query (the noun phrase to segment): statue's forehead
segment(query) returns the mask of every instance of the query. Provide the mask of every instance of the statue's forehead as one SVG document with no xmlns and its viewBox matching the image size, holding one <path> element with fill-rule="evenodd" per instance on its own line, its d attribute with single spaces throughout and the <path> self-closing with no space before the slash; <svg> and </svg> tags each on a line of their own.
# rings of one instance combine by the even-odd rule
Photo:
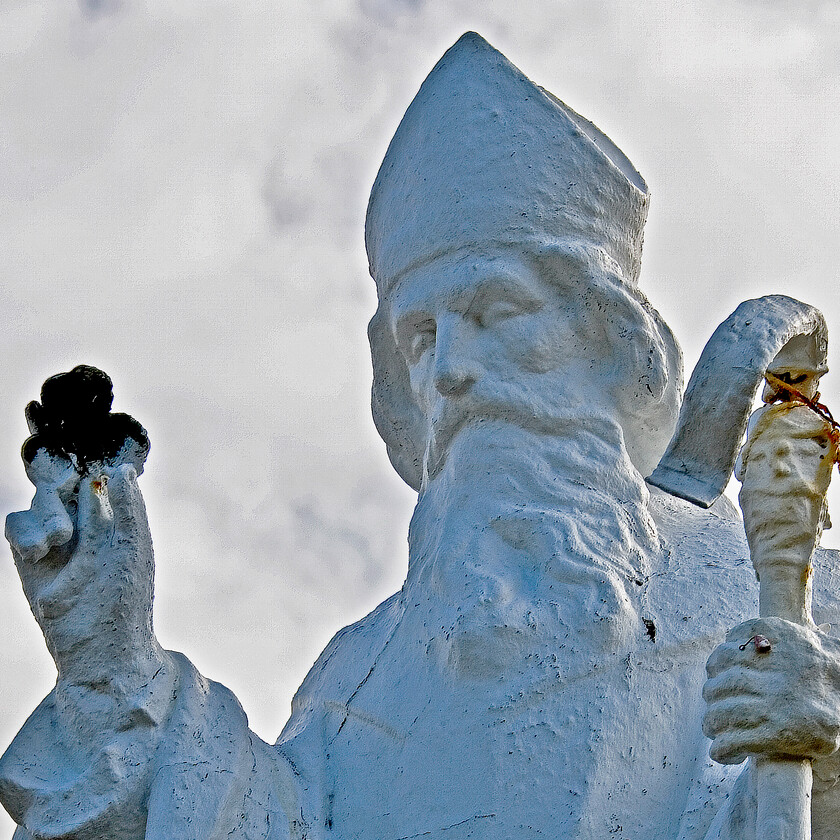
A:
<svg viewBox="0 0 840 840">
<path fill-rule="evenodd" d="M 828 427 L 826 422 L 818 415 L 806 406 L 799 404 L 794 405 L 783 403 L 766 409 L 753 434 L 753 447 L 757 448 L 764 442 L 771 445 L 775 442 L 782 440 L 788 441 L 799 440 L 814 440 L 816 436 L 823 434 L 828 436 Z"/>
<path fill-rule="evenodd" d="M 469 296 L 481 285 L 495 283 L 513 288 L 532 289 L 539 283 L 536 271 L 528 260 L 516 250 L 493 249 L 477 253 L 473 251 L 443 256 L 416 267 L 398 278 L 387 294 L 392 312 L 433 307 L 447 301 L 452 302 L 463 296 Z"/>
<path fill-rule="evenodd" d="M 764 429 L 756 438 L 753 448 L 757 449 L 763 445 L 773 445 L 780 441 L 815 441 L 817 436 L 822 435 L 828 436 L 824 425 L 818 422 L 806 425 L 801 425 L 783 422 L 783 423 Z"/>
</svg>

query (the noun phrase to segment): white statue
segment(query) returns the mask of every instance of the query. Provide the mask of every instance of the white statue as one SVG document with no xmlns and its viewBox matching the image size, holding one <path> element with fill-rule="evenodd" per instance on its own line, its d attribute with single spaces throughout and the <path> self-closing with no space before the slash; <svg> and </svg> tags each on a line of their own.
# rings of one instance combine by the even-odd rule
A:
<svg viewBox="0 0 840 840">
<path fill-rule="evenodd" d="M 840 643 L 825 632 L 779 619 L 757 624 L 758 592 L 741 522 L 725 498 L 706 511 L 644 482 L 675 435 L 651 482 L 708 505 L 732 469 L 754 391 L 774 357 L 819 377 L 825 357 L 825 327 L 819 312 L 784 297 L 746 303 L 717 331 L 695 372 L 679 417 L 682 358 L 671 332 L 637 287 L 648 189 L 628 160 L 597 128 L 531 82 L 479 36 L 469 33 L 447 52 L 423 84 L 391 143 L 371 194 L 366 243 L 380 302 L 369 329 L 374 364 L 373 413 L 394 467 L 420 493 L 409 533 L 409 571 L 402 590 L 331 641 L 297 692 L 290 721 L 273 747 L 256 738 L 231 692 L 202 678 L 182 655 L 162 651 L 151 628 L 152 549 L 137 481 L 147 449 L 137 429 L 100 450 L 47 442 L 38 421 L 23 454 L 36 491 L 31 511 L 10 515 L 6 528 L 26 592 L 58 667 L 58 682 L 0 760 L 0 799 L 21 827 L 16 840 L 295 838 L 352 840 L 563 838 L 653 840 L 757 840 L 753 761 L 744 767 L 713 762 L 702 730 L 707 658 L 713 653 L 706 729 L 722 762 L 787 758 L 814 760 L 813 838 L 826 840 L 840 833 Z M 838 565 L 834 553 L 817 551 L 814 613 L 817 623 L 840 620 L 840 604 L 822 571 Z M 767 654 L 747 643 L 758 634 L 770 640 Z"/>
</svg>

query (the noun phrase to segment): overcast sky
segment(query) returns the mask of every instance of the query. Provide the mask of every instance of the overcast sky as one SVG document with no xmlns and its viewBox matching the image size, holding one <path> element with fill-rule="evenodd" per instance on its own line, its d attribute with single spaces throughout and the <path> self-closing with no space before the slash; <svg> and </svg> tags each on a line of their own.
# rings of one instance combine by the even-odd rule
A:
<svg viewBox="0 0 840 840">
<path fill-rule="evenodd" d="M 688 373 L 715 326 L 743 299 L 769 293 L 788 293 L 821 307 L 834 331 L 840 323 L 836 249 L 840 238 L 840 5 L 834 0 L 520 0 L 516 14 L 507 0 L 274 0 L 2 0 L 0 21 L 0 510 L 26 508 L 31 495 L 17 453 L 27 433 L 22 411 L 46 377 L 82 362 L 103 367 L 115 380 L 116 408 L 137 416 L 151 434 L 152 450 L 143 482 L 158 556 L 156 626 L 164 645 L 185 651 L 205 674 L 229 685 L 241 699 L 258 734 L 273 740 L 288 716 L 291 694 L 331 635 L 400 587 L 407 565 L 405 535 L 414 497 L 391 470 L 369 413 L 370 364 L 364 328 L 376 305 L 363 247 L 364 210 L 370 185 L 401 115 L 437 58 L 467 29 L 476 29 L 530 76 L 601 127 L 627 154 L 649 183 L 652 196 L 641 285 L 684 345 Z M 0 562 L 0 750 L 51 686 L 55 675 L 4 545 Z M 829 373 L 822 393 L 829 404 L 840 408 L 840 379 Z M 840 372 L 836 343 L 829 364 Z"/>
</svg>

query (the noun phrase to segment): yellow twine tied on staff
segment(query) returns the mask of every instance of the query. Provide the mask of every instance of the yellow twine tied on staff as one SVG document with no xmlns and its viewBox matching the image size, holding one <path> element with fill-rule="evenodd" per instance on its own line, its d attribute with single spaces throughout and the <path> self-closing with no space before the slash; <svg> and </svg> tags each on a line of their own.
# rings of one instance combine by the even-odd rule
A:
<svg viewBox="0 0 840 840">
<path fill-rule="evenodd" d="M 818 401 L 820 396 L 818 391 L 814 398 L 810 398 L 791 385 L 769 371 L 765 375 L 765 379 L 775 392 L 773 396 L 768 402 L 770 404 L 781 401 L 800 403 L 806 406 L 816 413 L 822 420 L 829 424 L 828 432 L 834 444 L 834 463 L 840 463 L 840 424 L 834 419 L 832 414 L 826 405 Z"/>
</svg>

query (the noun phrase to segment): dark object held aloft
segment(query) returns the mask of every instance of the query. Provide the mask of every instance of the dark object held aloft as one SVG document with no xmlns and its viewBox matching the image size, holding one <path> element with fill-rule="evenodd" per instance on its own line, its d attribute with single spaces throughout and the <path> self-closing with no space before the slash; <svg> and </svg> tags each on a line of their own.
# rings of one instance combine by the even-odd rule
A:
<svg viewBox="0 0 840 840">
<path fill-rule="evenodd" d="M 25 414 L 31 435 L 23 445 L 22 455 L 26 463 L 31 463 L 39 449 L 44 449 L 51 455 L 63 456 L 73 461 L 81 474 L 85 473 L 89 463 L 114 459 L 129 439 L 136 443 L 141 460 L 145 460 L 150 444 L 146 431 L 132 416 L 122 413 L 111 413 L 113 398 L 112 382 L 106 373 L 92 366 L 80 365 L 69 372 L 61 373 L 47 379 L 41 389 L 41 402 L 33 401 L 26 406 Z"/>
</svg>

